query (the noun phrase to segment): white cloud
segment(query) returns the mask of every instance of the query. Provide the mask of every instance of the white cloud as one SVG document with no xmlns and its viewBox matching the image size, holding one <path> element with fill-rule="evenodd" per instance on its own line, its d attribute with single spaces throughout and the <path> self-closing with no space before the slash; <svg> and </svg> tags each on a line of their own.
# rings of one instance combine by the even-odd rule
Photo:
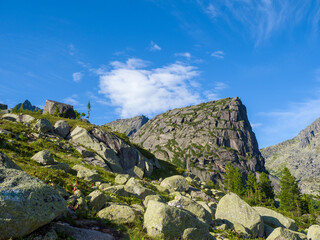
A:
<svg viewBox="0 0 320 240">
<path fill-rule="evenodd" d="M 82 106 L 82 103 L 81 105 L 77 99 L 80 97 L 76 94 L 73 94 L 73 95 L 64 99 L 63 98 L 63 103 L 65 103 L 75 106 Z"/>
<path fill-rule="evenodd" d="M 171 109 L 201 102 L 201 99 L 198 93 L 197 94 L 189 83 L 200 74 L 195 67 L 178 63 L 171 64 L 160 68 L 145 69 L 146 62 L 139 59 L 128 59 L 127 63 L 115 62 L 110 63 L 113 69 L 105 72 L 100 76 L 100 93 L 104 94 L 110 100 L 113 105 L 117 107 L 120 115 L 125 118 L 142 114 L 150 116 Z"/>
<path fill-rule="evenodd" d="M 150 50 L 153 51 L 161 51 L 161 47 L 152 41 L 151 40 L 150 46 Z"/>
<path fill-rule="evenodd" d="M 69 47 L 69 53 L 71 56 L 75 55 L 75 54 L 77 50 L 73 44 L 69 44 L 68 49 Z"/>
<path fill-rule="evenodd" d="M 251 123 L 251 127 L 254 129 L 262 126 L 262 123 Z"/>
<path fill-rule="evenodd" d="M 205 8 L 205 12 L 212 18 L 216 18 L 218 15 L 217 9 L 216 9 L 212 3 L 211 3 Z"/>
<path fill-rule="evenodd" d="M 185 52 L 183 53 L 176 53 L 173 55 L 180 57 L 184 57 L 190 59 L 191 58 L 191 54 L 189 52 Z"/>
<path fill-rule="evenodd" d="M 219 50 L 220 51 L 216 51 L 211 54 L 211 56 L 215 57 L 219 59 L 223 59 L 224 57 L 224 52 Z"/>
<path fill-rule="evenodd" d="M 220 92 L 228 87 L 228 85 L 222 82 L 216 82 L 214 88 L 211 90 L 204 91 L 204 95 L 205 95 L 207 100 L 211 101 L 212 100 L 216 100 L 220 98 L 220 95 L 219 97 Z"/>
<path fill-rule="evenodd" d="M 73 81 L 76 82 L 80 82 L 83 77 L 83 74 L 80 72 L 76 72 L 72 74 L 73 77 Z"/>
</svg>

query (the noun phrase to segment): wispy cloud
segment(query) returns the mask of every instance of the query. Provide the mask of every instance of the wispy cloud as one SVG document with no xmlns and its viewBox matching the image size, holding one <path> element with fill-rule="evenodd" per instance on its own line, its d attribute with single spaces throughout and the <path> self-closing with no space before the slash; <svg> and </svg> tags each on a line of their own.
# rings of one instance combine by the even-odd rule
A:
<svg viewBox="0 0 320 240">
<path fill-rule="evenodd" d="M 189 52 L 185 52 L 183 53 L 175 53 L 174 55 L 178 57 L 184 57 L 190 59 L 191 58 L 191 54 Z"/>
<path fill-rule="evenodd" d="M 73 80 L 75 82 L 80 82 L 83 77 L 83 74 L 80 72 L 76 72 L 72 74 Z"/>
<path fill-rule="evenodd" d="M 264 124 L 260 123 L 251 123 L 251 127 L 254 129 L 255 129 L 262 126 Z"/>
<path fill-rule="evenodd" d="M 162 50 L 160 46 L 152 41 L 151 40 L 150 47 L 150 51 L 161 51 Z"/>
<path fill-rule="evenodd" d="M 73 44 L 69 44 L 68 49 L 69 47 L 69 53 L 72 57 L 73 56 L 76 54 L 77 50 Z"/>
<path fill-rule="evenodd" d="M 216 18 L 218 16 L 218 12 L 216 8 L 212 3 L 209 3 L 208 6 L 205 7 L 205 12 L 212 18 Z"/>
<path fill-rule="evenodd" d="M 101 74 L 100 79 L 100 93 L 105 95 L 118 110 L 121 117 L 131 117 L 136 115 L 143 114 L 150 116 L 173 108 L 180 107 L 192 104 L 199 103 L 201 99 L 200 95 L 196 92 L 190 84 L 190 81 L 197 77 L 199 73 L 195 67 L 177 62 L 160 68 L 146 69 L 146 61 L 139 59 L 128 59 L 125 63 L 115 62 L 111 62 L 112 69 Z"/>
<path fill-rule="evenodd" d="M 211 54 L 211 56 L 212 56 L 219 59 L 223 59 L 225 54 L 224 53 L 223 51 L 219 50 L 220 51 L 216 51 Z"/>
<path fill-rule="evenodd" d="M 71 96 L 63 99 L 63 102 L 74 106 L 82 106 L 84 105 L 80 103 L 77 99 L 79 99 L 79 96 L 76 94 L 74 94 Z"/>
<path fill-rule="evenodd" d="M 208 90 L 204 91 L 204 95 L 205 95 L 207 100 L 211 101 L 212 100 L 216 100 L 220 98 L 220 95 L 218 95 L 222 92 L 221 91 L 229 87 L 228 86 L 228 85 L 222 82 L 216 82 L 214 88 L 212 90 Z"/>
</svg>

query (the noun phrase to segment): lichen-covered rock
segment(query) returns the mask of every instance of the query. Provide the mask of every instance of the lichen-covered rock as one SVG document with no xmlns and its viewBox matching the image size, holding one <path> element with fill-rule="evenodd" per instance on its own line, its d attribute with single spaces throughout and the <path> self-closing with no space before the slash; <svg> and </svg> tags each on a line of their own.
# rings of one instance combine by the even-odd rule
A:
<svg viewBox="0 0 320 240">
<path fill-rule="evenodd" d="M 137 220 L 139 216 L 138 212 L 134 210 L 134 209 L 127 205 L 121 204 L 109 203 L 108 206 L 97 213 L 97 216 L 101 218 L 106 219 L 113 220 L 119 223 L 133 223 Z"/>
<path fill-rule="evenodd" d="M 20 170 L 0 168 L 0 234 L 0 239 L 17 238 L 25 236 L 38 228 L 50 222 L 55 218 L 63 213 L 66 209 L 66 202 L 53 188 L 45 184 L 40 180 L 30 176 L 26 173 Z"/>
<path fill-rule="evenodd" d="M 35 120 L 35 118 L 29 115 L 25 114 L 21 114 L 20 116 L 19 114 L 19 121 L 23 123 L 30 123 Z"/>
<path fill-rule="evenodd" d="M 130 178 L 131 177 L 127 174 L 118 174 L 115 178 L 115 184 L 122 185 L 126 184 L 126 183 Z"/>
<path fill-rule="evenodd" d="M 205 209 L 202 205 L 199 204 L 195 201 L 183 196 L 178 196 L 174 198 L 176 199 L 168 203 L 168 204 L 173 206 L 178 205 L 182 207 L 184 209 L 190 212 L 196 216 L 200 219 L 204 221 L 208 224 L 211 224 L 213 221 L 211 213 Z"/>
<path fill-rule="evenodd" d="M 181 238 L 185 230 L 189 228 L 196 228 L 200 230 L 204 235 L 209 233 L 209 226 L 205 223 L 196 218 L 194 215 L 185 210 L 178 208 L 156 201 L 150 200 L 146 211 L 144 217 L 144 226 L 147 230 L 148 235 L 151 237 L 171 240 Z"/>
<path fill-rule="evenodd" d="M 68 173 L 71 173 L 72 171 L 71 167 L 68 165 L 69 164 L 56 162 L 52 165 L 48 165 L 44 166 L 45 168 L 58 169 Z"/>
<path fill-rule="evenodd" d="M 6 120 L 16 122 L 14 121 L 19 121 L 19 115 L 11 113 L 6 113 L 8 114 L 4 114 L 1 118 Z"/>
<path fill-rule="evenodd" d="M 156 195 L 156 193 L 154 191 L 143 186 L 137 180 L 131 177 L 124 187 L 124 190 L 129 193 L 129 195 L 136 197 L 143 200 L 147 196 L 152 195 Z"/>
<path fill-rule="evenodd" d="M 150 196 L 146 196 L 143 202 L 143 205 L 146 207 L 148 207 L 148 204 L 150 200 L 161 202 L 165 202 L 163 198 L 161 196 L 157 195 L 148 195 Z"/>
<path fill-rule="evenodd" d="M 164 179 L 161 183 L 160 186 L 165 188 L 172 192 L 175 191 L 184 192 L 188 190 L 189 188 L 189 186 L 187 182 L 183 176 L 179 175 L 175 175 Z"/>
<path fill-rule="evenodd" d="M 55 164 L 54 159 L 51 154 L 50 150 L 44 150 L 42 151 L 41 151 L 35 154 L 31 159 L 41 164 L 42 165 L 51 165 Z"/>
<path fill-rule="evenodd" d="M 315 240 L 320 239 L 320 226 L 318 225 L 313 225 L 311 226 L 310 226 L 307 232 L 307 239 L 310 240 Z"/>
<path fill-rule="evenodd" d="M 192 228 L 188 228 L 184 230 L 182 237 L 183 240 L 215 240 L 215 237 L 214 237 L 208 233 L 207 232 L 203 232 L 202 229 Z"/>
<path fill-rule="evenodd" d="M 95 211 L 97 211 L 101 210 L 106 203 L 107 200 L 110 200 L 110 197 L 104 194 L 98 190 L 95 190 L 89 194 L 87 198 L 88 200 L 88 204 L 91 209 Z"/>
<path fill-rule="evenodd" d="M 251 237 L 262 237 L 264 234 L 264 224 L 262 219 L 258 212 L 241 199 L 240 197 L 233 193 L 229 193 L 222 197 L 217 206 L 215 215 L 216 219 L 220 219 L 232 223 L 237 223 L 241 224 L 250 231 Z"/>
<path fill-rule="evenodd" d="M 56 109 L 57 109 L 59 114 L 67 118 L 75 119 L 76 117 L 76 115 L 73 109 L 73 106 L 55 101 L 50 100 L 46 100 L 45 105 L 43 112 L 43 114 L 50 114 L 52 115 L 56 113 Z"/>
<path fill-rule="evenodd" d="M 265 224 L 267 224 L 272 227 L 274 228 L 281 227 L 287 228 L 294 231 L 298 230 L 298 228 L 294 220 L 286 217 L 281 214 L 274 211 L 270 209 L 262 207 L 253 207 L 261 216 Z"/>
<path fill-rule="evenodd" d="M 97 182 L 101 180 L 100 177 L 100 176 L 96 170 L 91 170 L 81 165 L 74 165 L 72 169 L 73 169 L 77 171 L 77 177 L 82 178 L 90 182 Z"/>
<path fill-rule="evenodd" d="M 70 133 L 70 129 L 71 129 L 68 123 L 64 120 L 60 120 L 56 122 L 54 126 L 54 132 L 63 138 L 68 137 L 66 136 Z"/>
<path fill-rule="evenodd" d="M 136 166 L 135 166 L 132 168 L 127 170 L 127 172 L 130 176 L 137 177 L 141 179 L 142 179 L 144 175 L 144 171 L 140 168 Z"/>
<path fill-rule="evenodd" d="M 40 132 L 41 133 L 46 133 L 51 132 L 53 131 L 53 127 L 49 120 L 45 119 L 39 119 L 36 123 L 34 127 L 36 131 Z"/>
<path fill-rule="evenodd" d="M 1 152 L 0 153 L 0 168 L 10 168 L 18 170 L 23 170 L 20 167 L 11 160 L 10 159 L 7 155 Z"/>
<path fill-rule="evenodd" d="M 293 231 L 285 228 L 279 227 L 278 227 L 268 236 L 267 240 L 307 240 L 307 235 L 306 235 L 302 233 Z"/>
</svg>

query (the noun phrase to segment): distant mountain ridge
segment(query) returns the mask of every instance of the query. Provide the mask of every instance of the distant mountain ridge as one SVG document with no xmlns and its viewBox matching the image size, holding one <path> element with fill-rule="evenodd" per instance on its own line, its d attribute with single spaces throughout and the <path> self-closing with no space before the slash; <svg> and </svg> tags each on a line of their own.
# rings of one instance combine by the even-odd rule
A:
<svg viewBox="0 0 320 240">
<path fill-rule="evenodd" d="M 133 137 L 136 132 L 145 124 L 150 120 L 146 117 L 142 115 L 143 116 L 137 116 L 132 118 L 124 119 L 117 119 L 117 120 L 104 124 L 112 128 L 113 131 L 118 131 L 116 132 L 124 133 L 129 137 Z"/>
<path fill-rule="evenodd" d="M 261 172 L 265 171 L 264 164 L 264 160 L 260 153 L 255 135 L 253 132 L 247 116 L 246 108 L 238 97 L 221 99 L 217 101 L 213 101 L 183 108 L 179 108 L 168 111 L 155 117 L 142 126 L 132 139 L 133 142 L 140 145 L 155 154 L 158 159 L 171 161 L 177 165 L 188 168 L 191 172 L 198 176 L 204 181 L 221 179 L 221 174 L 225 172 L 225 165 L 230 161 L 234 166 L 239 168 L 245 176 L 250 170 L 254 172 Z"/>
<path fill-rule="evenodd" d="M 21 107 L 22 106 L 24 110 L 35 111 L 41 110 L 41 109 L 31 104 L 32 103 L 28 100 L 26 100 L 22 103 L 17 104 L 14 108 L 16 109 L 20 109 Z"/>
<path fill-rule="evenodd" d="M 260 149 L 262 154 L 265 159 L 266 167 L 272 174 L 279 176 L 283 168 L 286 166 L 297 179 L 303 193 L 319 194 L 320 172 L 320 117 L 314 121 L 314 122 L 304 129 L 294 138 L 266 148 Z"/>
</svg>

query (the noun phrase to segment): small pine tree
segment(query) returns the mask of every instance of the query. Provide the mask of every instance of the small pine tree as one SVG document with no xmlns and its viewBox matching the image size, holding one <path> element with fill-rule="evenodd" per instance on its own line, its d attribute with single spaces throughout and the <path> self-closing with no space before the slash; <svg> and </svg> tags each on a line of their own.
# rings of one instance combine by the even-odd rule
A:
<svg viewBox="0 0 320 240">
<path fill-rule="evenodd" d="M 235 171 L 233 166 L 231 162 L 228 162 L 226 166 L 226 171 L 224 183 L 225 188 L 228 192 L 232 191 L 234 187 L 233 184 L 234 171 Z"/>
<path fill-rule="evenodd" d="M 89 120 L 91 109 L 91 105 L 89 100 L 87 106 L 88 112 L 87 116 L 88 120 Z"/>
<path fill-rule="evenodd" d="M 301 195 L 300 190 L 297 183 L 296 178 L 292 175 L 291 174 L 288 168 L 284 168 L 280 182 L 280 191 L 279 195 L 280 201 L 280 206 L 283 210 L 295 212 L 299 214 L 301 214 L 301 203 L 300 199 Z"/>
<path fill-rule="evenodd" d="M 271 182 L 267 174 L 263 172 L 262 172 L 260 176 L 258 184 L 259 196 L 259 201 L 264 204 L 269 205 L 274 205 L 274 198 L 275 196 L 273 188 L 271 184 Z"/>
<path fill-rule="evenodd" d="M 24 104 L 21 104 L 19 110 L 20 111 L 22 112 L 24 110 L 23 105 Z"/>
<path fill-rule="evenodd" d="M 244 195 L 245 191 L 244 186 L 242 180 L 242 175 L 239 169 L 237 167 L 234 171 L 233 178 L 233 192 L 240 196 Z"/>
<path fill-rule="evenodd" d="M 256 197 L 258 187 L 257 182 L 257 181 L 256 177 L 254 173 L 250 171 L 247 178 L 246 185 L 247 197 L 249 198 L 253 198 L 255 201 Z"/>
<path fill-rule="evenodd" d="M 60 116 L 60 112 L 58 107 L 59 106 L 55 105 L 55 109 L 54 114 L 56 116 Z"/>
</svg>

